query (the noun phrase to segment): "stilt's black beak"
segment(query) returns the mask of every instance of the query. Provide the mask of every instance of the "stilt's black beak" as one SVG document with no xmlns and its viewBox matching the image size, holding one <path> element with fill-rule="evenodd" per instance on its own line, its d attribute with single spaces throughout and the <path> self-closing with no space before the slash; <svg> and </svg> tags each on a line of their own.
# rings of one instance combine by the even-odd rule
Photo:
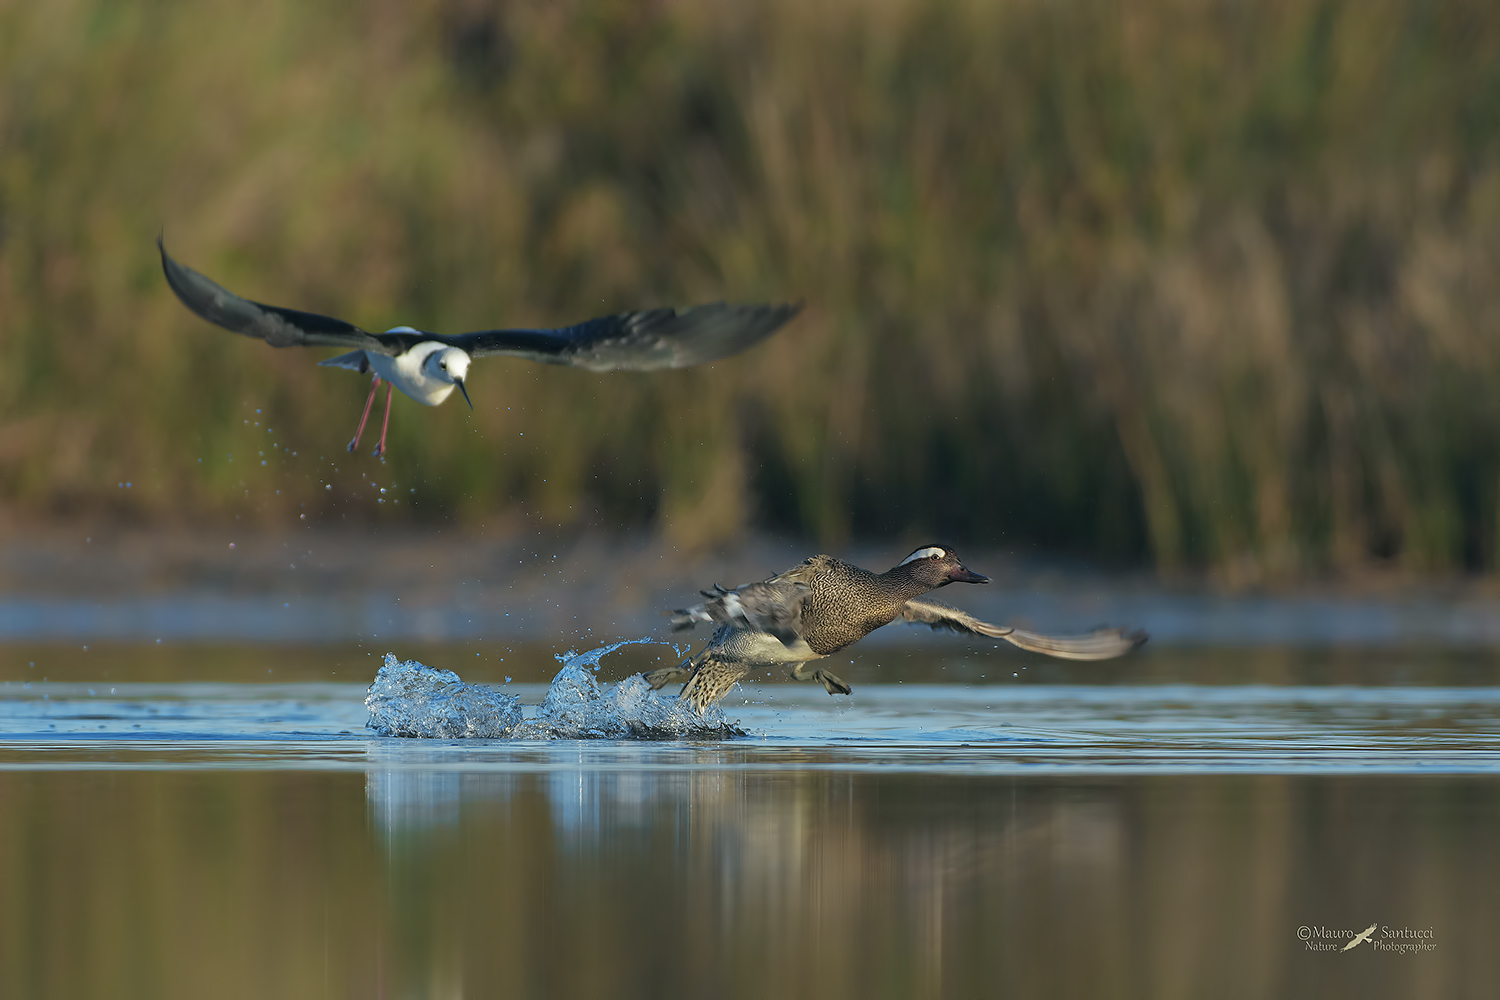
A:
<svg viewBox="0 0 1500 1000">
<path fill-rule="evenodd" d="M 464 381 L 463 379 L 455 379 L 455 383 L 463 395 L 472 412 L 473 408 L 472 403 L 468 396 Z"/>
</svg>

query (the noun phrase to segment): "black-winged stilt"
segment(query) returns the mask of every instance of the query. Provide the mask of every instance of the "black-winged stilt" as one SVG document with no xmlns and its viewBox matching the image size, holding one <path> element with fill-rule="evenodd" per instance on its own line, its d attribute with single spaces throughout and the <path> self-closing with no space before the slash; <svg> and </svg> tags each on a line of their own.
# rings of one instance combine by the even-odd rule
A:
<svg viewBox="0 0 1500 1000">
<path fill-rule="evenodd" d="M 716 303 L 678 310 L 666 308 L 616 314 L 557 329 L 498 329 L 443 336 L 402 325 L 375 335 L 339 319 L 242 299 L 201 274 L 171 259 L 160 236 L 157 240 L 166 279 L 182 303 L 199 317 L 233 332 L 262 339 L 273 347 L 312 346 L 356 348 L 318 364 L 374 373 L 373 384 L 349 451 L 356 449 L 381 381 L 389 385 L 381 439 L 373 454 L 384 455 L 393 389 L 427 406 L 439 405 L 457 388 L 472 408 L 464 382 L 472 359 L 500 354 L 597 371 L 679 368 L 717 360 L 746 349 L 776 331 L 798 313 L 800 305 L 739 305 Z"/>
</svg>

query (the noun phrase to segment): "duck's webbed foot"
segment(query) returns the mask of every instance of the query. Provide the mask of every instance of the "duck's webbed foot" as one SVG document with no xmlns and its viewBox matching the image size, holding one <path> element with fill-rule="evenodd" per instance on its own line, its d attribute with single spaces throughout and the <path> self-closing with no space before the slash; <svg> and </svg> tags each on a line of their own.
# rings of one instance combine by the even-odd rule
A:
<svg viewBox="0 0 1500 1000">
<path fill-rule="evenodd" d="M 684 661 L 674 666 L 667 667 L 644 673 L 643 677 L 653 690 L 658 690 L 670 683 L 684 683 L 692 673 L 691 661 Z"/>
<path fill-rule="evenodd" d="M 830 695 L 839 694 L 848 695 L 852 694 L 852 688 L 840 678 L 825 669 L 819 668 L 810 668 L 808 663 L 798 663 L 792 668 L 791 675 L 794 679 L 801 681 L 817 681 L 823 684 Z"/>
</svg>

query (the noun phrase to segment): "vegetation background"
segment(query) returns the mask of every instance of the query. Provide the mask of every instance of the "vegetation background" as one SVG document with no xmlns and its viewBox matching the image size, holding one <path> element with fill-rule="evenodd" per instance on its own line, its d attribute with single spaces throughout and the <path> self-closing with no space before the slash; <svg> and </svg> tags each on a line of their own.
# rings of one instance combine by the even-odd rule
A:
<svg viewBox="0 0 1500 1000">
<path fill-rule="evenodd" d="M 679 547 L 708 548 L 749 528 L 801 535 L 832 547 L 859 538 L 934 534 L 977 545 L 1025 546 L 1254 584 L 1389 568 L 1420 575 L 1494 571 L 1500 550 L 1500 7 L 1484 0 L 827 0 L 292 3 L 0 0 L 0 519 L 12 533 L 53 519 L 110 518 L 157 525 L 327 516 L 472 522 L 524 511 L 568 525 L 661 533 Z M 368 384 L 315 366 L 312 352 L 276 351 L 210 328 L 180 307 L 162 281 L 153 242 L 162 227 L 175 256 L 250 298 L 341 316 L 373 330 L 403 323 L 440 331 L 565 323 L 616 310 L 711 300 L 805 300 L 804 315 L 765 346 L 706 370 L 606 377 L 503 360 L 475 366 L 474 411 L 397 403 L 388 464 L 342 452 Z"/>
</svg>

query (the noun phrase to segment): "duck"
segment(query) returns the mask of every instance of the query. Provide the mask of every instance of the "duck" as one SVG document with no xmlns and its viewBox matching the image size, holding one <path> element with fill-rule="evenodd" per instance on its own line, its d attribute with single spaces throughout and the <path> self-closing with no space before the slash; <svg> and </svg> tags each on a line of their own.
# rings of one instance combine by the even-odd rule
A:
<svg viewBox="0 0 1500 1000">
<path fill-rule="evenodd" d="M 348 451 L 357 449 L 380 385 L 388 385 L 381 436 L 373 455 L 385 456 L 392 398 L 395 390 L 425 406 L 439 406 L 457 390 L 472 410 L 466 380 L 473 359 L 504 355 L 601 373 L 619 370 L 648 371 L 692 366 L 719 360 L 746 350 L 786 325 L 801 309 L 800 304 L 742 304 L 712 303 L 680 309 L 660 308 L 602 316 L 559 329 L 493 329 L 453 335 L 436 334 L 401 325 L 375 335 L 341 319 L 247 300 L 170 257 L 159 234 L 157 244 L 167 284 L 186 308 L 210 323 L 279 348 L 299 346 L 355 348 L 318 364 L 373 375 L 370 393 Z"/>
<path fill-rule="evenodd" d="M 1011 627 L 989 624 L 957 608 L 921 596 L 952 583 L 987 584 L 990 578 L 968 569 L 951 545 L 922 545 L 888 571 L 878 574 L 825 554 L 812 556 L 793 568 L 761 582 L 702 591 L 704 602 L 668 613 L 673 631 L 683 631 L 708 622 L 717 628 L 702 650 L 678 664 L 643 675 L 654 690 L 674 682 L 684 682 L 679 697 L 701 712 L 721 700 L 744 675 L 757 666 L 790 664 L 792 679 L 821 682 L 830 695 L 853 693 L 850 685 L 826 669 L 811 663 L 847 647 L 898 618 L 934 629 L 1002 639 L 1029 651 L 1064 659 L 1088 661 L 1111 659 L 1130 652 L 1148 641 L 1145 632 L 1108 627 L 1077 636 L 1051 636 Z"/>
</svg>

